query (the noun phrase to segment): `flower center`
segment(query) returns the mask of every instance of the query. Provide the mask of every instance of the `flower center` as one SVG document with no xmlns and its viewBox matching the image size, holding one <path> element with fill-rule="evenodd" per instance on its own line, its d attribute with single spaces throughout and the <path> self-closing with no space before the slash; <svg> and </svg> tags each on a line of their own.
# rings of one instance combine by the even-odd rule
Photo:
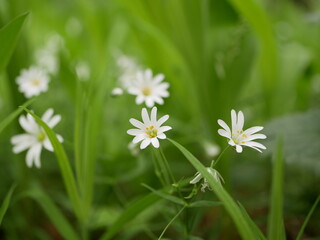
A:
<svg viewBox="0 0 320 240">
<path fill-rule="evenodd" d="M 149 137 L 150 138 L 158 137 L 157 136 L 158 129 L 157 131 L 153 125 L 149 127 L 146 127 L 146 132 L 145 132 Z"/>
<path fill-rule="evenodd" d="M 148 87 L 144 87 L 142 90 L 142 94 L 145 96 L 150 96 L 151 94 L 151 89 Z"/>
<path fill-rule="evenodd" d="M 40 142 L 44 141 L 46 137 L 46 134 L 42 131 L 40 131 L 37 135 L 37 140 Z"/>
<path fill-rule="evenodd" d="M 39 86 L 41 82 L 40 80 L 35 78 L 36 79 L 33 79 L 31 80 L 31 84 L 34 86 Z"/>
<path fill-rule="evenodd" d="M 245 134 L 243 134 L 243 130 L 238 131 L 240 130 L 236 131 L 235 133 L 232 133 L 232 140 L 233 140 L 235 144 L 241 144 L 245 143 L 245 140 L 248 136 Z"/>
</svg>

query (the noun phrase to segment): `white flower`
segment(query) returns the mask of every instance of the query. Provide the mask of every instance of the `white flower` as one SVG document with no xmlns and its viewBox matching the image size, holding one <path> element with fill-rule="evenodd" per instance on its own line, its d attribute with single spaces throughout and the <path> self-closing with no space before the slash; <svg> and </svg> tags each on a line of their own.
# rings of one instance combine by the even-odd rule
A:
<svg viewBox="0 0 320 240">
<path fill-rule="evenodd" d="M 59 68 L 59 65 L 57 57 L 50 51 L 46 49 L 41 49 L 36 51 L 35 56 L 37 66 L 41 67 L 49 73 L 54 74 L 56 74 Z"/>
<path fill-rule="evenodd" d="M 153 78 L 152 70 L 148 69 L 146 71 L 142 72 L 141 71 L 137 72 L 135 81 L 133 82 L 131 87 L 127 88 L 129 93 L 137 96 L 136 99 L 136 103 L 139 104 L 145 102 L 146 106 L 149 107 L 153 107 L 155 103 L 161 104 L 165 103 L 164 102 L 162 98 L 167 97 L 169 96 L 169 92 L 167 90 L 168 86 L 169 88 L 169 83 L 165 82 L 162 82 L 164 78 L 164 74 L 159 74 L 154 77 Z"/>
<path fill-rule="evenodd" d="M 123 93 L 123 89 L 121 88 L 117 88 L 119 87 L 115 88 L 111 91 L 111 96 L 117 97 L 115 96 L 121 96 Z"/>
<path fill-rule="evenodd" d="M 19 119 L 19 122 L 21 126 L 27 133 L 16 135 L 11 138 L 11 142 L 14 146 L 12 151 L 17 154 L 28 149 L 26 156 L 26 163 L 28 167 L 32 167 L 33 162 L 37 168 L 40 168 L 41 166 L 40 158 L 42 147 L 52 152 L 54 150 L 52 145 L 47 135 L 43 129 L 35 120 L 29 113 L 27 116 L 21 115 Z M 49 109 L 42 115 L 42 119 L 51 129 L 59 123 L 61 119 L 60 115 L 53 115 L 54 112 L 53 109 Z M 57 138 L 61 143 L 63 140 L 63 138 L 57 134 Z"/>
<path fill-rule="evenodd" d="M 48 89 L 48 84 L 50 80 L 47 74 L 43 69 L 36 67 L 31 67 L 28 69 L 23 69 L 20 74 L 21 75 L 16 78 L 16 81 L 19 86 L 19 91 L 23 93 L 24 93 L 25 97 L 27 98 L 31 98 L 32 96 L 36 96 L 40 94 L 42 92 L 46 92 Z"/>
<path fill-rule="evenodd" d="M 141 70 L 140 66 L 137 64 L 135 60 L 125 55 L 119 54 L 117 54 L 117 64 L 120 70 L 119 82 L 122 88 L 127 89 L 133 85 L 131 84 L 135 81 L 137 72 Z"/>
<path fill-rule="evenodd" d="M 156 148 L 159 148 L 159 140 L 157 139 L 165 139 L 166 137 L 167 136 L 163 133 L 165 132 L 171 129 L 173 129 L 169 126 L 161 126 L 164 122 L 168 120 L 169 116 L 170 115 L 166 115 L 157 120 L 157 108 L 153 107 L 151 111 L 151 117 L 150 119 L 147 111 L 145 107 L 142 110 L 142 116 L 143 122 L 141 122 L 137 120 L 132 118 L 130 119 L 130 123 L 134 126 L 138 128 L 139 129 L 131 129 L 126 132 L 130 135 L 135 136 L 132 142 L 137 143 L 141 141 L 140 148 L 143 149 L 147 147 L 150 143 Z"/>
<path fill-rule="evenodd" d="M 220 152 L 220 147 L 216 144 L 208 141 L 204 141 L 206 142 L 203 142 L 203 146 L 207 156 L 209 157 L 213 157 L 217 156 Z"/>
<path fill-rule="evenodd" d="M 212 168 L 208 167 L 206 168 L 209 174 L 213 176 L 216 181 L 220 184 L 221 184 L 221 180 L 223 183 L 224 181 L 222 177 L 219 172 Z M 203 177 L 201 173 L 199 172 L 198 171 L 195 175 L 195 176 L 190 182 L 190 184 L 195 184 L 199 182 Z M 201 185 L 201 191 L 204 192 L 206 187 L 207 188 L 210 190 L 213 190 L 210 187 L 209 183 L 208 183 L 207 179 L 204 179 L 204 181 Z"/>
<path fill-rule="evenodd" d="M 76 73 L 78 78 L 80 79 L 78 80 L 85 81 L 89 80 L 89 79 L 91 75 L 91 71 L 90 67 L 88 63 L 84 61 L 80 61 L 76 63 L 75 68 Z"/>
<path fill-rule="evenodd" d="M 266 149 L 266 147 L 258 142 L 254 142 L 253 140 L 260 139 L 264 139 L 267 137 L 263 134 L 254 134 L 259 131 L 260 131 L 264 128 L 260 126 L 258 126 L 252 127 L 244 131 L 243 132 L 244 120 L 244 116 L 242 112 L 243 111 L 239 111 L 237 116 L 235 110 L 232 110 L 231 112 L 232 128 L 232 132 L 228 126 L 224 121 L 219 119 L 218 124 L 224 129 L 219 129 L 218 132 L 220 135 L 225 137 L 229 139 L 228 143 L 232 146 L 236 146 L 236 150 L 239 154 L 243 151 L 242 146 L 247 146 L 252 148 L 260 152 L 262 151 L 259 149 Z"/>
</svg>

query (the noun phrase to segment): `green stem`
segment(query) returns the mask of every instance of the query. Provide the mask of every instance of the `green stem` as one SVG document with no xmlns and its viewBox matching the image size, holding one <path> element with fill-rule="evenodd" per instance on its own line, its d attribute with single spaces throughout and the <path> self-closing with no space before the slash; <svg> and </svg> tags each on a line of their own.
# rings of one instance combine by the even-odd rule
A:
<svg viewBox="0 0 320 240">
<path fill-rule="evenodd" d="M 167 225 L 163 231 L 162 232 L 158 239 L 159 240 L 161 240 L 162 237 L 168 228 L 173 222 L 182 212 L 185 208 L 185 205 L 171 220 Z"/>
<path fill-rule="evenodd" d="M 163 179 L 163 174 L 160 168 L 162 168 L 159 165 L 158 157 L 156 155 L 154 149 L 152 152 L 152 160 L 154 165 L 155 171 L 155 173 L 158 178 L 163 186 L 166 186 L 166 182 L 164 178 Z"/>
<path fill-rule="evenodd" d="M 230 146 L 229 144 L 220 154 L 216 161 L 212 160 L 210 167 L 211 168 L 212 168 L 218 163 L 222 156 L 225 152 Z"/>
</svg>

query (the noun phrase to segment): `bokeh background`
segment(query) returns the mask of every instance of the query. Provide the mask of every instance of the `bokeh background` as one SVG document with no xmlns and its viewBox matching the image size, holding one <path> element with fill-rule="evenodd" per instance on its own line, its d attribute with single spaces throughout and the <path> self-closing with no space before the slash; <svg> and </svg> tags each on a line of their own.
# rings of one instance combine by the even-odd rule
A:
<svg viewBox="0 0 320 240">
<path fill-rule="evenodd" d="M 150 192 L 140 184 L 145 183 L 157 189 L 161 186 L 154 172 L 150 152 L 129 149 L 128 145 L 132 139 L 125 132 L 131 127 L 128 120 L 132 117 L 139 119 L 142 106 L 137 106 L 132 95 L 111 96 L 112 89 L 119 86 L 120 71 L 117 61 L 120 55 L 128 56 L 143 68 L 150 68 L 155 73 L 165 73 L 165 81 L 170 83 L 170 96 L 162 106 L 158 106 L 160 115 L 170 114 L 168 124 L 174 128 L 167 135 L 185 146 L 207 166 L 217 155 L 209 151 L 217 147 L 223 149 L 227 144 L 226 140 L 217 134 L 217 118 L 230 123 L 230 109 L 242 110 L 245 115 L 245 128 L 252 126 L 265 126 L 263 133 L 269 137 L 263 142 L 268 150 L 261 154 L 249 148 L 239 155 L 230 148 L 219 163 L 218 169 L 226 182 L 224 186 L 233 196 L 245 206 L 249 214 L 262 230 L 266 231 L 269 207 L 272 166 L 271 160 L 278 139 L 282 138 L 285 164 L 284 171 L 283 205 L 284 221 L 287 239 L 295 239 L 300 227 L 319 193 L 320 177 L 320 2 L 315 0 L 249 1 L 202 0 L 198 1 L 186 0 L 103 0 L 85 1 L 57 0 L 53 1 L 33 0 L 0 0 L 0 26 L 4 26 L 17 16 L 29 12 L 14 52 L 6 69 L 0 74 L 0 120 L 4 118 L 27 100 L 18 90 L 15 79 L 23 68 L 27 68 L 39 61 L 48 62 L 54 66 L 48 92 L 41 94 L 29 108 L 39 115 L 51 107 L 62 116 L 62 121 L 54 130 L 66 139 L 63 144 L 71 161 L 80 156 L 94 163 L 94 190 L 91 213 L 88 219 L 91 239 L 98 239 L 110 226 L 131 201 Z M 2 223 L 0 233 L 0 239 L 56 239 L 63 239 L 42 208 L 39 194 L 43 192 L 53 200 L 77 230 L 77 223 L 64 187 L 55 156 L 51 152 L 42 151 L 42 169 L 26 168 L 25 153 L 16 155 L 12 153 L 11 136 L 22 132 L 16 118 L 0 135 L 0 195 L 2 200 L 13 183 L 17 184 L 10 206 Z M 192 210 L 190 214 L 196 220 L 190 221 L 181 216 L 167 231 L 167 239 L 183 239 L 184 232 L 199 239 L 238 239 L 237 230 L 221 206 Z M 136 220 L 126 225 L 114 239 L 156 239 L 173 215 L 174 210 L 164 200 L 142 213 Z M 186 179 L 195 175 L 195 170 L 170 143 L 164 140 L 161 144 L 177 179 Z M 320 212 L 316 210 L 304 233 L 304 239 L 319 239 Z M 210 192 L 197 196 L 202 199 L 215 199 L 214 193 Z M 74 145 L 82 146 L 77 153 Z"/>
</svg>

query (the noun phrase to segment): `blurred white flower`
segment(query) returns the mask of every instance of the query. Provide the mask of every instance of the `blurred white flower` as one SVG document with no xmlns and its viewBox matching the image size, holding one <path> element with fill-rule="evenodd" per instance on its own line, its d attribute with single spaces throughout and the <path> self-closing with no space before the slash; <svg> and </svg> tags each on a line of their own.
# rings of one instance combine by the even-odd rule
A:
<svg viewBox="0 0 320 240">
<path fill-rule="evenodd" d="M 36 65 L 46 70 L 48 73 L 55 74 L 57 73 L 59 67 L 57 58 L 53 53 L 46 49 L 39 49 L 35 54 L 36 61 Z"/>
<path fill-rule="evenodd" d="M 209 157 L 213 157 L 217 156 L 220 152 L 220 147 L 216 144 L 208 141 L 204 141 L 206 142 L 203 142 L 203 146 L 207 156 Z"/>
<path fill-rule="evenodd" d="M 239 111 L 237 116 L 235 110 L 231 110 L 232 132 L 226 123 L 222 120 L 218 119 L 218 123 L 223 129 L 218 130 L 219 135 L 220 135 L 229 139 L 229 145 L 234 146 L 236 147 L 236 151 L 239 153 L 243 152 L 242 151 L 242 146 L 247 146 L 252 148 L 260 152 L 263 152 L 259 149 L 265 149 L 267 148 L 263 145 L 257 142 L 256 142 L 252 140 L 261 139 L 265 139 L 267 135 L 261 134 L 254 134 L 259 131 L 260 131 L 264 128 L 260 126 L 258 126 L 252 127 L 244 131 L 243 132 L 244 120 L 244 116 L 242 112 L 243 111 Z"/>
<path fill-rule="evenodd" d="M 29 113 L 27 116 L 21 115 L 19 119 L 19 122 L 21 126 L 27 133 L 16 135 L 11 138 L 11 142 L 14 146 L 12 151 L 17 154 L 28 149 L 26 156 L 26 163 L 28 167 L 32 167 L 33 163 L 39 169 L 41 166 L 40 158 L 42 147 L 52 152 L 54 150 L 52 145 L 47 135 L 43 129 L 35 120 Z M 51 129 L 59 123 L 61 119 L 61 115 L 53 115 L 54 112 L 53 109 L 49 109 L 42 115 L 42 119 Z M 61 143 L 63 140 L 63 138 L 57 134 L 57 138 Z"/>
<path fill-rule="evenodd" d="M 90 67 L 88 63 L 84 61 L 78 61 L 75 66 L 75 70 L 78 78 L 80 79 L 78 80 L 85 81 L 89 80 L 89 79 L 91 75 L 91 71 Z"/>
<path fill-rule="evenodd" d="M 72 37 L 76 37 L 80 35 L 83 30 L 83 27 L 81 21 L 77 18 L 73 16 L 68 19 L 66 24 L 65 26 L 65 30 L 68 35 Z"/>
<path fill-rule="evenodd" d="M 139 154 L 140 150 L 138 146 L 138 144 L 131 142 L 128 144 L 128 148 L 132 156 L 137 156 Z"/>
<path fill-rule="evenodd" d="M 221 184 L 221 180 L 223 183 L 224 181 L 222 177 L 219 172 L 212 168 L 208 167 L 206 168 L 209 174 L 213 176 L 216 181 L 220 184 Z M 195 176 L 190 182 L 190 184 L 195 184 L 199 182 L 203 177 L 201 173 L 199 172 L 198 171 L 195 175 Z M 204 182 L 201 185 L 201 191 L 204 192 L 207 187 L 209 190 L 213 190 L 210 187 L 209 183 L 208 183 L 207 179 L 204 178 Z"/>
<path fill-rule="evenodd" d="M 137 72 L 141 70 L 141 69 L 134 59 L 131 58 L 125 55 L 119 54 L 117 56 L 117 64 L 120 70 L 120 73 L 119 82 L 122 88 L 127 89 L 133 85 L 131 84 L 135 81 Z"/>
<path fill-rule="evenodd" d="M 36 67 L 33 66 L 28 69 L 23 69 L 18 77 L 16 78 L 16 82 L 19 86 L 19 91 L 23 93 L 24 93 L 25 97 L 28 98 L 39 95 L 42 92 L 46 92 L 48 89 L 48 84 L 50 80 L 47 74 L 43 69 Z"/>
<path fill-rule="evenodd" d="M 163 133 L 165 132 L 171 129 L 173 129 L 169 126 L 161 126 L 164 122 L 168 120 L 169 116 L 170 115 L 166 115 L 157 120 L 157 108 L 153 107 L 151 111 L 151 117 L 150 119 L 147 111 L 145 107 L 142 110 L 142 118 L 143 122 L 138 121 L 138 120 L 132 118 L 130 119 L 130 123 L 134 126 L 138 128 L 139 129 L 131 129 L 126 132 L 130 135 L 135 136 L 132 142 L 137 143 L 141 141 L 140 148 L 143 149 L 147 147 L 150 143 L 156 148 L 159 148 L 160 144 L 158 139 L 165 139 L 166 137 L 167 136 Z"/>
<path fill-rule="evenodd" d="M 146 106 L 149 107 L 153 107 L 155 103 L 161 104 L 165 103 L 164 102 L 162 98 L 167 97 L 169 96 L 169 92 L 167 90 L 168 86 L 169 88 L 169 83 L 165 82 L 162 82 L 164 78 L 164 74 L 159 74 L 154 77 L 153 78 L 152 70 L 148 69 L 145 72 L 141 71 L 137 72 L 135 81 L 133 82 L 131 87 L 127 88 L 129 93 L 137 96 L 136 99 L 136 103 L 139 104 L 145 102 Z"/>
<path fill-rule="evenodd" d="M 111 93 L 112 96 L 119 96 L 123 94 L 123 89 L 121 88 L 114 88 Z"/>
</svg>

